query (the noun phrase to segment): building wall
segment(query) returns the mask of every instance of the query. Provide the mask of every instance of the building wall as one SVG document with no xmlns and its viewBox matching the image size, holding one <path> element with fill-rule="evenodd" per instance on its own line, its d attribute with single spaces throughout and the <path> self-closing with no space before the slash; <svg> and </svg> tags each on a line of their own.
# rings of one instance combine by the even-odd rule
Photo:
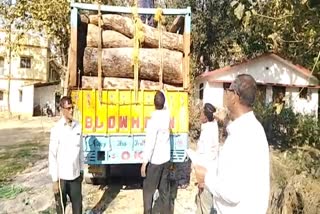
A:
<svg viewBox="0 0 320 214">
<path fill-rule="evenodd" d="M 210 102 L 218 107 L 222 107 L 224 97 L 223 82 L 232 82 L 238 74 L 247 73 L 253 76 L 257 82 L 267 85 L 266 90 L 266 103 L 273 103 L 273 86 L 272 84 L 295 85 L 303 86 L 314 85 L 318 85 L 319 83 L 293 70 L 284 64 L 272 58 L 263 58 L 255 60 L 253 63 L 248 63 L 243 65 L 237 66 L 236 70 L 232 69 L 223 73 L 217 73 L 217 75 L 212 75 L 203 80 L 204 86 L 203 102 Z M 293 87 L 286 87 L 285 99 L 287 104 L 291 105 L 295 111 L 305 114 L 313 114 L 318 115 L 318 106 L 319 100 L 318 89 L 314 88 L 308 88 L 309 92 L 311 95 L 311 99 L 309 100 L 299 97 L 300 88 L 292 86 Z"/>
<path fill-rule="evenodd" d="M 305 114 L 311 114 L 317 116 L 318 116 L 318 104 L 319 102 L 318 89 L 308 89 L 308 93 L 310 93 L 310 99 L 301 98 L 299 97 L 299 93 L 300 89 L 299 88 L 295 88 L 293 95 L 290 100 L 293 108 L 294 108 L 295 112 Z"/>
<path fill-rule="evenodd" d="M 238 74 L 245 73 L 252 75 L 256 80 L 257 82 L 262 83 L 272 83 L 290 85 L 316 85 L 319 83 L 313 79 L 309 79 L 303 74 L 301 74 L 290 68 L 285 64 L 277 60 L 270 57 L 263 57 L 255 60 L 251 63 L 246 63 L 232 68 L 228 71 L 221 73 L 218 72 L 217 75 L 213 75 L 209 77 L 217 81 L 233 81 Z"/>
<path fill-rule="evenodd" d="M 34 101 L 33 97 L 34 95 L 34 87 L 33 85 L 23 86 L 23 97 L 22 102 L 19 109 L 16 110 L 16 112 L 22 113 L 29 116 L 33 116 L 33 111 Z"/>
<path fill-rule="evenodd" d="M 204 84 L 203 87 L 203 98 L 201 101 L 204 103 L 210 103 L 216 107 L 223 107 L 223 98 L 224 96 L 223 83 L 215 83 L 201 82 Z M 200 99 L 199 94 L 201 92 L 198 90 L 197 89 L 196 98 L 198 101 L 199 103 Z M 197 88 L 199 89 L 199 87 L 200 83 L 199 83 Z"/>
<path fill-rule="evenodd" d="M 22 44 L 13 49 L 12 48 L 11 60 L 11 64 L 10 61 L 8 43 L 6 39 L 6 33 L 0 30 L 0 56 L 4 58 L 4 63 L 3 74 L 0 73 L 0 90 L 6 93 L 4 100 L 0 102 L 0 111 L 7 111 L 7 104 L 8 78 L 10 71 L 11 66 L 10 95 L 10 108 L 12 113 L 25 113 L 27 108 L 30 113 L 30 107 L 26 108 L 24 102 L 20 102 L 19 97 L 19 91 L 22 91 L 23 96 L 26 100 L 33 99 L 33 94 L 28 94 L 33 90 L 25 89 L 24 86 L 40 82 L 48 82 L 49 60 L 49 55 L 48 42 L 38 34 L 28 34 L 18 40 L 15 33 L 12 33 L 12 42 Z M 31 68 L 21 68 L 20 63 L 21 57 L 31 57 Z"/>
<path fill-rule="evenodd" d="M 46 103 L 48 103 L 50 107 L 54 114 L 55 114 L 55 92 L 59 89 L 60 85 L 59 84 L 57 85 L 53 85 L 40 87 L 36 87 L 34 90 L 34 107 L 38 105 L 40 105 L 41 109 Z"/>
</svg>

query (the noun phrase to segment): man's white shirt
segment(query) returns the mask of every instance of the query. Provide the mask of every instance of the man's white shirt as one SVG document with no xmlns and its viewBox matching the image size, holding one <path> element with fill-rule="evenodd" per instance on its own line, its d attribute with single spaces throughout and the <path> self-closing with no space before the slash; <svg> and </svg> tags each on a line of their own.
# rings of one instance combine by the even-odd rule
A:
<svg viewBox="0 0 320 214">
<path fill-rule="evenodd" d="M 84 158 L 82 140 L 81 125 L 76 121 L 72 121 L 71 126 L 67 124 L 66 120 L 62 117 L 55 125 L 51 130 L 49 149 L 49 172 L 51 176 L 53 181 L 58 181 L 58 179 L 69 180 L 74 180 L 80 175 L 80 171 L 83 170 L 84 164 Z"/>
<path fill-rule="evenodd" d="M 229 124 L 227 128 L 228 132 L 228 136 L 225 143 L 219 153 L 218 162 L 218 169 L 215 171 L 215 167 L 209 168 L 205 178 L 205 183 L 214 197 L 214 204 L 218 214 L 265 214 L 267 210 L 268 206 L 270 180 L 269 175 L 269 148 L 265 133 L 263 128 L 252 112 L 248 112 Z"/>
<path fill-rule="evenodd" d="M 164 109 L 162 110 L 156 110 L 153 112 L 150 120 L 148 120 L 146 133 L 145 144 L 143 152 L 143 162 L 146 163 L 150 162 L 150 163 L 159 165 L 168 162 L 170 159 L 171 152 L 170 151 L 170 114 L 169 110 Z"/>
<path fill-rule="evenodd" d="M 219 134 L 218 125 L 216 121 L 210 121 L 212 122 L 207 122 L 201 125 L 201 131 L 198 143 L 197 144 L 197 150 L 196 152 L 198 156 L 200 163 L 196 163 L 198 164 L 206 167 L 206 168 L 211 166 L 213 164 L 217 157 L 219 149 Z"/>
</svg>

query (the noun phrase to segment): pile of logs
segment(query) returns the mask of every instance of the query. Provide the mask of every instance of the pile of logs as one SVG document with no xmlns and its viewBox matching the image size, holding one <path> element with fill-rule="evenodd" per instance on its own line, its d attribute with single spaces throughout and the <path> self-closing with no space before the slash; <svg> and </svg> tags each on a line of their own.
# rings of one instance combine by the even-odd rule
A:
<svg viewBox="0 0 320 214">
<path fill-rule="evenodd" d="M 132 88 L 134 80 L 133 62 L 134 40 L 134 24 L 132 18 L 115 14 L 102 15 L 101 28 L 98 27 L 98 15 L 81 16 L 81 22 L 86 24 L 85 41 L 85 47 L 82 51 L 80 62 L 83 66 L 82 77 L 82 88 L 98 88 L 98 61 L 99 51 L 98 47 L 101 35 L 102 75 L 102 84 L 103 88 Z M 183 80 L 183 35 L 169 31 L 173 30 L 177 31 L 177 23 L 181 24 L 181 17 L 178 18 L 167 32 L 166 29 L 161 30 L 162 44 L 162 49 L 159 49 L 159 36 L 160 32 L 157 28 L 144 24 L 142 29 L 144 40 L 139 49 L 139 82 L 140 88 L 148 89 L 157 87 L 159 83 L 159 74 L 161 63 L 161 57 L 162 55 L 163 78 L 164 87 L 171 89 L 182 86 Z M 80 36 L 85 34 L 80 32 Z"/>
</svg>

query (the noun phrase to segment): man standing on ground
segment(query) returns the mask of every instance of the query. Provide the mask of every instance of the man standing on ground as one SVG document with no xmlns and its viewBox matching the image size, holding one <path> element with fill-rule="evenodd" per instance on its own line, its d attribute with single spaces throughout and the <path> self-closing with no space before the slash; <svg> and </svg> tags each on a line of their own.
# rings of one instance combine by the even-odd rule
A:
<svg viewBox="0 0 320 214">
<path fill-rule="evenodd" d="M 81 184 L 83 179 L 83 166 L 84 162 L 83 151 L 81 127 L 79 123 L 73 119 L 73 107 L 71 98 L 65 96 L 60 99 L 60 107 L 62 115 L 61 119 L 54 126 L 51 131 L 49 150 L 49 172 L 52 178 L 53 184 L 53 190 L 55 195 L 56 205 L 56 210 L 58 214 L 63 213 L 65 209 L 68 195 L 72 204 L 72 214 L 82 214 L 82 188 Z M 62 200 L 63 204 L 60 204 Z"/>
<path fill-rule="evenodd" d="M 141 176 L 145 178 L 143 182 L 143 192 L 144 214 L 152 214 L 153 195 L 158 188 L 159 194 L 159 199 L 157 200 L 160 213 L 166 214 L 170 213 L 170 204 L 169 183 L 168 178 L 170 162 L 170 112 L 165 107 L 165 96 L 161 91 L 157 91 L 154 98 L 155 111 L 153 112 L 150 120 L 148 120 L 145 143 L 143 154 L 143 163 L 141 167 Z"/>
<path fill-rule="evenodd" d="M 214 114 L 216 111 L 215 107 L 209 103 L 206 103 L 204 106 L 200 116 L 200 119 L 202 123 L 201 128 L 201 132 L 199 140 L 197 146 L 197 150 L 196 152 L 202 162 L 202 166 L 208 167 L 212 166 L 217 157 L 219 148 L 219 138 L 218 125 L 214 118 Z M 213 203 L 213 197 L 209 190 L 203 183 L 198 184 L 199 191 L 196 197 L 197 210 L 195 214 L 214 214 Z"/>
<path fill-rule="evenodd" d="M 237 76 L 228 89 L 226 93 L 226 103 L 232 122 L 227 126 L 228 134 L 225 143 L 219 153 L 218 162 L 218 170 L 209 168 L 207 170 L 203 167 L 197 166 L 195 169 L 198 182 L 204 182 L 213 195 L 215 208 L 218 214 L 237 214 L 241 213 L 252 214 L 264 214 L 267 212 L 269 195 L 269 151 L 268 144 L 264 130 L 262 126 L 256 118 L 252 110 L 255 99 L 256 91 L 256 83 L 252 76 L 246 74 L 242 74 Z"/>
</svg>

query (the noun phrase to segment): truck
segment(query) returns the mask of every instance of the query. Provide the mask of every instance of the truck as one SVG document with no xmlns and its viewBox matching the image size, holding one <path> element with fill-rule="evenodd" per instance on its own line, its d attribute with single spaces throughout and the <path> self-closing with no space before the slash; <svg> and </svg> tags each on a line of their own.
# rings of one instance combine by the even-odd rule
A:
<svg viewBox="0 0 320 214">
<path fill-rule="evenodd" d="M 109 175 L 111 165 L 117 165 L 120 167 L 125 164 L 140 164 L 142 161 L 142 154 L 145 141 L 146 127 L 151 114 L 154 109 L 153 100 L 156 89 L 148 89 L 132 88 L 128 89 L 118 88 L 94 88 L 90 89 L 81 87 L 79 67 L 79 51 L 82 47 L 79 41 L 79 29 L 81 18 L 78 11 L 89 11 L 100 14 L 132 14 L 132 8 L 115 6 L 79 3 L 73 1 L 71 4 L 71 36 L 69 53 L 68 68 L 66 81 L 68 94 L 72 97 L 74 108 L 74 116 L 80 123 L 82 127 L 83 149 L 86 167 L 85 166 L 84 178 L 87 183 L 93 183 L 102 178 L 103 179 Z M 164 16 L 169 15 L 184 16 L 183 49 L 183 86 L 172 89 L 164 89 L 164 90 L 171 116 L 171 133 L 170 137 L 171 151 L 171 161 L 174 163 L 181 163 L 186 161 L 187 157 L 186 151 L 188 147 L 189 115 L 188 102 L 190 47 L 191 8 L 190 7 L 182 9 L 161 9 Z M 137 8 L 137 14 L 155 15 L 158 10 L 155 8 Z"/>
</svg>

